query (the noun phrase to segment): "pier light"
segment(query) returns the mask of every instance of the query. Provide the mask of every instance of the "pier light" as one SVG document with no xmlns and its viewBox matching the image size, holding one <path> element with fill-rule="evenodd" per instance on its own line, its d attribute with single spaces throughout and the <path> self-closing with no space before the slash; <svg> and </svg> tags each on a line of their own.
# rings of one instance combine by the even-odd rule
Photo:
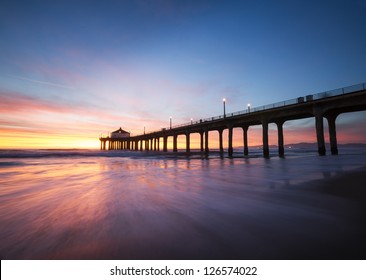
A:
<svg viewBox="0 0 366 280">
<path fill-rule="evenodd" d="M 193 118 L 189 119 L 191 120 L 191 126 L 193 123 Z"/>
<path fill-rule="evenodd" d="M 250 108 L 251 106 L 248 102 L 247 106 L 248 108 L 248 112 L 250 112 Z"/>
<path fill-rule="evenodd" d="M 144 127 L 144 135 L 145 133 L 145 125 Z"/>
<path fill-rule="evenodd" d="M 170 129 L 172 129 L 172 116 L 170 116 Z"/>
<path fill-rule="evenodd" d="M 223 98 L 223 105 L 224 113 L 224 117 L 226 117 L 226 107 L 225 109 L 226 102 L 226 98 Z"/>
</svg>

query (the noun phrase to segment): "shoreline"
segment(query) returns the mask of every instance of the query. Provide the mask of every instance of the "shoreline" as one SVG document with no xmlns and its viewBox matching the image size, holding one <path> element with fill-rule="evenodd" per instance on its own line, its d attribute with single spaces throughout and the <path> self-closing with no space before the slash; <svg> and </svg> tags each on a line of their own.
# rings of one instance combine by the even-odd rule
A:
<svg viewBox="0 0 366 280">
<path fill-rule="evenodd" d="M 362 167 L 340 173 L 333 176 L 329 175 L 330 177 L 312 181 L 311 181 L 305 185 L 310 185 L 309 190 L 319 191 L 323 193 L 355 201 L 362 202 L 366 202 L 366 165 Z"/>
</svg>

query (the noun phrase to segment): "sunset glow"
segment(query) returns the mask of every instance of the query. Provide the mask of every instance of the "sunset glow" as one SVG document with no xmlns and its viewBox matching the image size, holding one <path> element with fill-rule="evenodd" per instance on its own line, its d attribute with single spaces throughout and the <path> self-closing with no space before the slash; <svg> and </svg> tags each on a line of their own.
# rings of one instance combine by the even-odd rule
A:
<svg viewBox="0 0 366 280">
<path fill-rule="evenodd" d="M 223 101 L 226 114 L 366 81 L 366 37 L 362 36 L 366 23 L 363 6 L 357 1 L 328 4 L 321 1 L 312 1 L 296 5 L 290 1 L 275 6 L 270 2 L 265 5 L 243 1 L 234 2 L 216 1 L 126 1 L 90 3 L 62 1 L 5 1 L 0 7 L 0 148 L 100 148 L 99 135 L 106 135 L 120 127 L 134 135 L 176 125 L 223 114 Z M 339 143 L 366 143 L 366 112 L 339 115 L 337 126 Z M 285 144 L 316 141 L 313 119 L 286 122 L 284 126 Z M 261 126 L 249 128 L 249 146 L 261 145 Z M 242 129 L 234 129 L 234 148 L 243 146 Z M 277 129 L 271 123 L 269 134 L 270 145 L 277 144 Z M 218 148 L 218 133 L 210 132 L 210 148 Z M 199 134 L 191 134 L 191 148 L 200 148 Z M 178 148 L 185 149 L 185 136 L 179 136 Z M 224 131 L 224 146 L 227 147 L 227 131 Z"/>
</svg>

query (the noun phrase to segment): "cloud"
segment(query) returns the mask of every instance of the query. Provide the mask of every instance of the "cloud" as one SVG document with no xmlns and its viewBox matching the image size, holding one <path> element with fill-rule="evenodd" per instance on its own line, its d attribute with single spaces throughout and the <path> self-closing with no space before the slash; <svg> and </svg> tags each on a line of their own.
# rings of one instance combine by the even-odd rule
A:
<svg viewBox="0 0 366 280">
<path fill-rule="evenodd" d="M 8 92 L 0 91 L 0 113 L 4 114 L 5 113 L 16 113 L 22 111 L 44 110 L 48 110 L 55 109 L 55 104 L 45 102 L 36 98 L 32 96 L 25 95 L 15 92 Z"/>
<path fill-rule="evenodd" d="M 67 89 L 74 89 L 73 87 L 61 84 L 48 82 L 44 81 L 41 81 L 24 77 L 11 75 L 7 75 L 9 76 L 18 79 L 26 81 L 33 83 L 49 86 L 60 88 Z"/>
</svg>

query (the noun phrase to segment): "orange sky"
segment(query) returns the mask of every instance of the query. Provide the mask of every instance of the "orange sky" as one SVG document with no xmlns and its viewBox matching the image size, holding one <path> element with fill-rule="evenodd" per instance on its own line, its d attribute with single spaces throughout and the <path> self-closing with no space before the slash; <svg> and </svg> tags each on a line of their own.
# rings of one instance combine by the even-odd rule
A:
<svg viewBox="0 0 366 280">
<path fill-rule="evenodd" d="M 0 111 L 1 124 L 0 129 L 0 148 L 4 149 L 11 148 L 91 148 L 100 149 L 99 135 L 102 131 L 105 135 L 121 126 L 128 131 L 129 127 L 123 127 L 123 124 L 117 123 L 115 127 L 107 124 L 106 126 L 92 119 L 88 119 L 88 115 L 82 116 L 86 111 L 79 111 L 76 117 L 68 115 L 73 113 L 69 111 L 61 112 L 52 108 L 37 108 L 27 112 L 18 107 L 14 112 L 4 110 Z M 338 143 L 366 143 L 366 121 L 360 122 L 353 125 L 348 125 L 347 121 L 350 116 L 357 119 L 364 113 L 360 112 L 345 115 L 341 115 L 337 121 L 338 139 Z M 313 118 L 300 121 L 292 121 L 285 123 L 284 130 L 285 145 L 302 142 L 316 142 L 314 123 Z M 261 145 L 262 138 L 261 126 L 254 126 L 249 128 L 248 133 L 249 146 Z M 234 147 L 239 147 L 243 146 L 243 134 L 241 128 L 235 128 L 233 133 Z M 211 131 L 209 134 L 209 145 L 211 149 L 219 148 L 219 135 L 217 131 Z M 270 145 L 277 145 L 277 130 L 275 124 L 270 124 L 269 129 L 269 139 Z M 200 144 L 199 134 L 196 133 L 191 135 L 191 148 L 199 148 Z M 182 135 L 178 137 L 178 149 L 185 149 L 185 136 Z M 98 114 L 102 121 L 104 117 L 113 124 L 113 116 L 108 116 L 108 114 Z M 223 132 L 224 146 L 226 149 L 228 136 L 227 130 Z M 325 140 L 329 142 L 326 120 L 325 123 Z M 131 130 L 133 134 L 138 134 L 142 132 L 142 129 Z M 168 147 L 172 149 L 172 138 L 168 138 Z M 6 115 L 14 115 L 14 118 L 4 119 Z M 160 129 L 161 123 L 157 122 L 156 129 Z M 154 123 L 151 119 L 148 123 L 152 126 Z M 23 126 L 19 125 L 23 120 Z M 32 121 L 35 125 L 29 125 Z M 31 106 L 24 106 L 29 109 Z M 105 130 L 109 127 L 109 131 Z M 16 122 L 18 125 L 14 126 Z"/>
</svg>

